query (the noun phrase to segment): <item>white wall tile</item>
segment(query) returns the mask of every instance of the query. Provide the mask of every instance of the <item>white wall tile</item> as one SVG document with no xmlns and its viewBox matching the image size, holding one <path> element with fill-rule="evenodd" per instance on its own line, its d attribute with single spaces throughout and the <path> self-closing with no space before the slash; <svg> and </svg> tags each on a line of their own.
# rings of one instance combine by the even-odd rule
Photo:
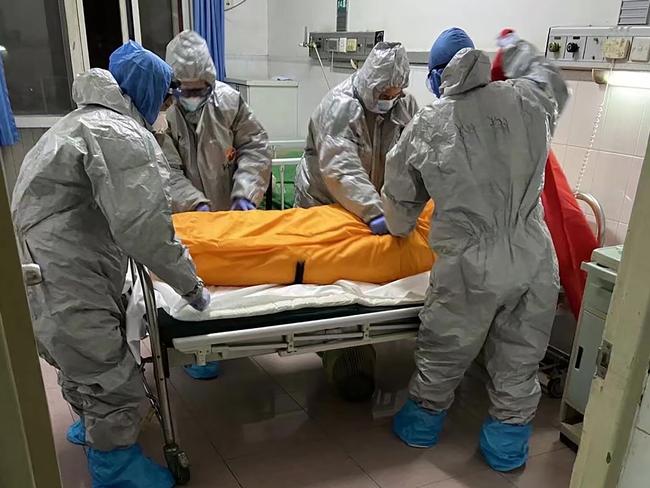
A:
<svg viewBox="0 0 650 488">
<path fill-rule="evenodd" d="M 630 162 L 630 169 L 628 182 L 624 197 L 623 205 L 621 211 L 620 221 L 625 224 L 629 223 L 630 218 L 636 194 L 636 192 L 640 175 L 643 164 L 643 159 L 639 158 L 632 158 Z"/>
<path fill-rule="evenodd" d="M 650 104 L 646 101 L 644 109 L 644 113 L 642 121 L 639 128 L 639 132 L 636 146 L 635 150 L 634 155 L 641 157 L 645 157 L 645 155 L 649 137 L 650 137 Z"/>
<path fill-rule="evenodd" d="M 604 208 L 605 214 L 607 219 L 619 222 L 621 218 L 621 213 L 629 179 L 633 167 L 634 157 L 619 154 L 603 152 L 597 152 L 595 160 L 595 171 L 591 191 Z"/>
<path fill-rule="evenodd" d="M 605 240 L 605 246 L 611 246 L 619 244 L 618 239 L 618 230 L 619 222 L 614 220 L 606 219 Z"/>
<path fill-rule="evenodd" d="M 585 155 L 587 151 L 584 147 L 567 146 L 565 153 L 564 158 L 560 161 L 563 167 L 571 188 L 574 189 L 577 183 L 579 173 L 583 163 Z M 580 188 L 584 192 L 591 192 L 592 184 L 596 165 L 597 153 L 595 150 L 590 156 L 589 161 Z"/>
<path fill-rule="evenodd" d="M 624 154 L 634 154 L 636 150 L 645 107 L 650 91 L 643 89 L 620 87 L 610 87 L 608 92 L 605 113 L 595 141 L 595 147 L 600 150 Z"/>
<path fill-rule="evenodd" d="M 569 89 L 570 97 L 559 119 L 554 133 L 553 142 L 560 144 L 567 144 L 569 136 L 569 130 L 571 126 L 571 122 L 573 115 L 575 95 L 578 81 L 566 81 Z"/>
<path fill-rule="evenodd" d="M 605 93 L 605 87 L 589 81 L 578 81 L 575 85 L 572 113 L 568 135 L 567 144 L 572 146 L 587 147 L 592 134 L 594 120 Z"/>
<path fill-rule="evenodd" d="M 620 222 L 618 225 L 616 235 L 616 240 L 617 240 L 616 244 L 623 244 L 625 241 L 627 234 L 628 229 L 628 225 L 624 223 Z"/>
</svg>

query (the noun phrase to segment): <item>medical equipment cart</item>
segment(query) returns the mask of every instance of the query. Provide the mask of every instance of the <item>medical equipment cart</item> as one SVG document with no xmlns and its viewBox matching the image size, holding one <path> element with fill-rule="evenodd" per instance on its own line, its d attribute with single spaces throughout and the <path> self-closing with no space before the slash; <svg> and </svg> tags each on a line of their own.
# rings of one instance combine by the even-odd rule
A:
<svg viewBox="0 0 650 488">
<path fill-rule="evenodd" d="M 584 415 L 589 397 L 593 375 L 602 374 L 602 369 L 607 367 L 609 356 L 607 344 L 601 345 L 602 337 L 623 250 L 623 245 L 595 249 L 591 262 L 582 264 L 582 269 L 587 272 L 587 281 L 579 320 L 570 360 L 568 374 L 560 411 L 560 436 L 562 441 L 571 447 L 577 447 L 580 441 Z"/>
</svg>

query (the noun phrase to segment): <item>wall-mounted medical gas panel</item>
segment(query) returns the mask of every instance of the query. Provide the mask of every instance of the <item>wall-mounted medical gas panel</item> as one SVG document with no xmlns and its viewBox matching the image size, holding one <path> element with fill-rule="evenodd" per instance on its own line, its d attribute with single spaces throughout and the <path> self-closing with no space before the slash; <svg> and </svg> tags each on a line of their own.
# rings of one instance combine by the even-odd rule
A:
<svg viewBox="0 0 650 488">
<path fill-rule="evenodd" d="M 317 59 L 316 49 L 318 49 L 318 53 L 324 63 L 328 62 L 333 59 L 334 62 L 364 61 L 370 52 L 377 43 L 384 40 L 384 31 L 371 31 L 369 32 L 313 32 L 309 34 L 310 46 L 309 53 L 310 57 Z"/>
<path fill-rule="evenodd" d="M 650 71 L 650 26 L 619 26 L 615 27 L 554 27 L 550 28 L 546 48 L 546 57 L 553 60 L 563 68 L 574 69 L 614 68 L 615 69 Z"/>
</svg>

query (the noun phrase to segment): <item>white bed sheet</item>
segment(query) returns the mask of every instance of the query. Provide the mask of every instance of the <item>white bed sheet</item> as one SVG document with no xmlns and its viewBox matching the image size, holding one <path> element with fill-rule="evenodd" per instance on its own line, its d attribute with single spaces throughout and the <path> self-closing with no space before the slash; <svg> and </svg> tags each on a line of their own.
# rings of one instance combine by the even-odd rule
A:
<svg viewBox="0 0 650 488">
<path fill-rule="evenodd" d="M 304 308 L 358 305 L 374 307 L 393 306 L 423 303 L 429 280 L 429 271 L 382 285 L 341 280 L 331 285 L 260 285 L 248 287 L 210 287 L 211 297 L 210 306 L 203 312 L 196 311 L 169 286 L 161 282 L 154 282 L 157 306 L 165 310 L 171 316 L 182 321 L 201 321 L 266 315 Z M 142 319 L 145 310 L 142 290 L 138 281 L 135 286 L 127 308 L 126 333 L 129 346 L 138 361 L 140 357 L 139 342 L 145 335 L 145 325 Z"/>
</svg>

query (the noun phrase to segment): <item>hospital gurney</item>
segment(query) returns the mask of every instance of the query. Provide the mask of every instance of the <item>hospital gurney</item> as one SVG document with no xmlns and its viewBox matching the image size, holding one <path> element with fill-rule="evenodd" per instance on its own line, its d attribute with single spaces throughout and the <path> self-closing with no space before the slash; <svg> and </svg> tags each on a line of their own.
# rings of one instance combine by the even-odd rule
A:
<svg viewBox="0 0 650 488">
<path fill-rule="evenodd" d="M 132 264 L 131 278 L 133 294 L 142 293 L 147 331 L 150 339 L 152 356 L 142 360 L 143 368 L 147 364 L 153 364 L 154 380 L 155 384 L 151 387 L 145 382 L 147 396 L 161 424 L 165 440 L 164 453 L 168 466 L 179 484 L 188 483 L 190 475 L 189 458 L 179 446 L 175 436 L 167 384 L 170 367 L 191 364 L 204 365 L 207 361 L 249 357 L 272 353 L 277 353 L 284 356 L 312 352 L 320 352 L 412 338 L 416 336 L 419 325 L 418 315 L 422 305 L 420 300 L 411 296 L 407 304 L 387 306 L 371 306 L 353 303 L 295 309 L 266 314 L 203 320 L 199 313 L 198 320 L 178 320 L 157 304 L 153 281 L 144 266 Z M 425 290 L 429 274 L 412 278 L 420 281 L 417 286 Z"/>
</svg>

